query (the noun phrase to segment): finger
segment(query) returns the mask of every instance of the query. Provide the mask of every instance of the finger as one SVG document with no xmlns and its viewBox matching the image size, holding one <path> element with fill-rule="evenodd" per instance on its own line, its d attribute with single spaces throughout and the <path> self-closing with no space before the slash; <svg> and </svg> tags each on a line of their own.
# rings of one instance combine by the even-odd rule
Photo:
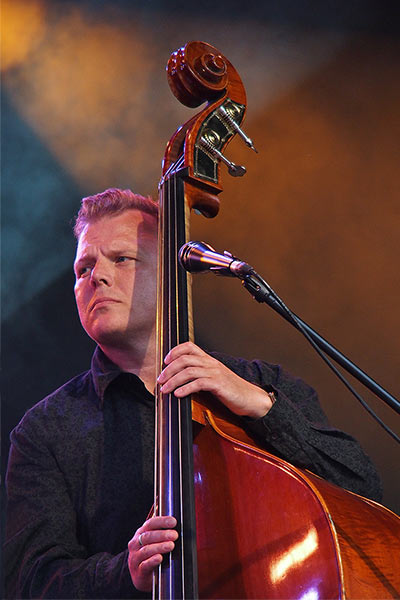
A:
<svg viewBox="0 0 400 600">
<path fill-rule="evenodd" d="M 162 371 L 157 379 L 158 383 L 162 384 L 169 380 L 173 376 L 177 373 L 191 366 L 196 367 L 204 366 L 204 358 L 199 356 L 191 355 L 186 354 L 174 360 L 167 366 Z"/>
<path fill-rule="evenodd" d="M 170 552 L 174 549 L 175 545 L 174 541 L 164 541 L 164 542 L 153 544 L 149 544 L 144 546 L 136 553 L 139 558 L 139 563 L 146 561 L 153 556 L 159 554 L 163 555 Z"/>
<path fill-rule="evenodd" d="M 141 564 L 137 567 L 140 577 L 144 577 L 152 574 L 155 568 L 161 563 L 163 559 L 163 555 L 159 553 L 160 554 L 155 554 L 140 563 Z"/>
<path fill-rule="evenodd" d="M 145 522 L 137 531 L 139 534 L 146 531 L 164 529 L 169 529 L 173 528 L 177 526 L 177 521 L 175 517 L 171 516 L 158 516 L 156 517 L 152 517 Z"/>
<path fill-rule="evenodd" d="M 214 393 L 214 386 L 209 378 L 200 378 L 185 384 L 179 387 L 173 391 L 174 395 L 179 398 L 183 398 L 199 392 L 207 392 Z"/>
<path fill-rule="evenodd" d="M 170 540 L 177 540 L 178 534 L 175 529 L 168 529 L 177 526 L 177 520 L 171 516 L 159 516 L 157 517 L 153 517 L 147 520 L 135 533 L 133 537 L 128 544 L 128 548 L 130 552 L 133 552 L 145 544 L 147 536 L 147 543 L 162 541 L 165 539 Z"/>
<path fill-rule="evenodd" d="M 175 548 L 175 544 L 172 540 L 168 542 L 164 542 L 157 544 L 153 544 L 147 545 L 129 553 L 129 561 L 130 569 L 137 573 L 142 572 L 142 568 L 148 571 L 152 569 L 154 564 L 160 564 L 163 555 L 169 553 Z M 160 558 L 156 558 L 153 563 L 153 557 L 162 557 Z"/>
<path fill-rule="evenodd" d="M 160 379 L 158 382 L 162 384 L 161 391 L 165 393 L 171 392 L 179 386 L 200 378 L 210 378 L 214 375 L 212 368 L 202 365 L 191 365 L 178 370 L 176 373 L 171 374 Z"/>
<path fill-rule="evenodd" d="M 164 362 L 165 364 L 169 364 L 174 360 L 185 354 L 194 355 L 204 355 L 209 356 L 195 344 L 192 342 L 185 342 L 178 345 L 171 349 L 165 357 Z"/>
<path fill-rule="evenodd" d="M 149 565 L 148 560 L 157 555 L 163 555 L 170 552 L 174 549 L 175 545 L 173 541 L 167 541 L 161 543 L 145 545 L 132 554 L 131 563 L 134 568 L 141 568 L 143 563 L 147 563 L 147 567 Z"/>
<path fill-rule="evenodd" d="M 155 554 L 138 564 L 135 559 L 136 555 L 131 553 L 128 560 L 129 562 L 129 568 L 133 582 L 136 588 L 142 591 L 151 591 L 153 574 L 155 570 L 161 563 L 163 559 L 162 554 Z"/>
<path fill-rule="evenodd" d="M 198 355 L 191 355 L 185 354 L 174 360 L 167 365 L 160 374 L 157 379 L 157 382 L 163 385 L 175 375 L 191 367 L 195 368 L 196 367 L 209 370 L 207 375 L 211 377 L 214 376 L 219 377 L 219 373 L 223 370 L 223 366 L 220 362 L 206 354 Z M 187 375 L 190 372 L 186 371 Z"/>
<path fill-rule="evenodd" d="M 170 530 L 159 530 L 143 532 L 138 535 L 138 543 L 140 547 L 157 543 L 167 542 L 171 541 L 175 541 L 179 538 L 178 533 L 174 528 Z"/>
</svg>

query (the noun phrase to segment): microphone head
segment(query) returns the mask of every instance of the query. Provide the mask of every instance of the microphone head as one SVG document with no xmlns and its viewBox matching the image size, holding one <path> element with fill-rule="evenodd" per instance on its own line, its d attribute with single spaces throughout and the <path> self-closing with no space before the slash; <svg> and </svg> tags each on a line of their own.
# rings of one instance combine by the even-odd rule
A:
<svg viewBox="0 0 400 600">
<path fill-rule="evenodd" d="M 226 251 L 222 254 L 217 252 L 209 245 L 203 242 L 191 241 L 182 246 L 178 255 L 180 263 L 186 271 L 193 273 L 206 272 L 210 271 L 218 275 L 243 278 L 254 271 L 251 266 L 246 263 L 234 257 L 231 253 Z"/>
<path fill-rule="evenodd" d="M 210 264 L 204 261 L 204 257 L 207 252 L 215 252 L 212 247 L 204 242 L 194 241 L 190 241 L 181 247 L 178 255 L 179 261 L 182 267 L 189 272 L 204 272 L 210 269 Z"/>
</svg>

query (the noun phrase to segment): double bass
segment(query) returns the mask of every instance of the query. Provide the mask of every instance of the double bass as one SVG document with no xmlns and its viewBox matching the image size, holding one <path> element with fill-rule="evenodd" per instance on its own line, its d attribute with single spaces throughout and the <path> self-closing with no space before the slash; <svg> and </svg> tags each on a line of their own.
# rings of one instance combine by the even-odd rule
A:
<svg viewBox="0 0 400 600">
<path fill-rule="evenodd" d="M 153 598 L 166 600 L 201 598 L 237 599 L 254 598 L 316 600 L 322 598 L 400 598 L 400 519 L 381 505 L 340 488 L 267 452 L 245 433 L 238 418 L 206 394 L 180 399 L 171 394 L 163 394 L 158 385 L 156 395 L 155 515 L 175 515 L 178 521 L 179 538 L 172 553 L 166 555 L 154 578 Z M 185 105 L 194 108 L 205 103 L 205 108 L 177 130 L 167 146 L 159 189 L 160 207 L 157 330 L 158 349 L 157 368 L 161 372 L 164 357 L 175 345 L 193 339 L 190 282 L 190 277 L 178 262 L 179 249 L 188 241 L 190 211 L 195 210 L 208 217 L 217 216 L 219 205 L 218 195 L 221 191 L 221 162 L 225 162 L 232 176 L 243 175 L 243 169 L 226 160 L 222 151 L 235 134 L 243 134 L 241 128 L 246 109 L 246 95 L 241 79 L 232 64 L 215 48 L 203 42 L 191 42 L 172 54 L 166 67 L 172 93 Z"/>
</svg>

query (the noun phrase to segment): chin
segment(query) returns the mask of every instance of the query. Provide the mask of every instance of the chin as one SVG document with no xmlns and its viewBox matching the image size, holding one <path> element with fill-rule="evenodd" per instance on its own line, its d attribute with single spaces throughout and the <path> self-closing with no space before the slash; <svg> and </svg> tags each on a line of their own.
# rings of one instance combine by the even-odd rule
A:
<svg viewBox="0 0 400 600">
<path fill-rule="evenodd" d="M 88 328 L 85 328 L 89 336 L 98 344 L 102 346 L 107 346 L 124 345 L 124 341 L 126 343 L 127 331 L 126 327 L 119 325 L 120 326 L 110 324 L 106 326 L 102 323 L 101 326 L 99 325 Z"/>
</svg>

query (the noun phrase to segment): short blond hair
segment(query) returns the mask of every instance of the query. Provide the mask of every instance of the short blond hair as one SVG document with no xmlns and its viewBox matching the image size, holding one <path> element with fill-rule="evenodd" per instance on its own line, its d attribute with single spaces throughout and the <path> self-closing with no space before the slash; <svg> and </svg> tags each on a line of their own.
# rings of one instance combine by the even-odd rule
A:
<svg viewBox="0 0 400 600">
<path fill-rule="evenodd" d="M 109 188 L 103 192 L 83 198 L 81 202 L 81 206 L 75 220 L 74 231 L 75 237 L 78 239 L 82 231 L 87 224 L 94 222 L 105 216 L 116 215 L 128 210 L 133 209 L 152 215 L 157 221 L 158 215 L 158 205 L 150 196 L 146 197 L 134 193 L 129 189 L 122 190 L 118 188 Z"/>
</svg>

